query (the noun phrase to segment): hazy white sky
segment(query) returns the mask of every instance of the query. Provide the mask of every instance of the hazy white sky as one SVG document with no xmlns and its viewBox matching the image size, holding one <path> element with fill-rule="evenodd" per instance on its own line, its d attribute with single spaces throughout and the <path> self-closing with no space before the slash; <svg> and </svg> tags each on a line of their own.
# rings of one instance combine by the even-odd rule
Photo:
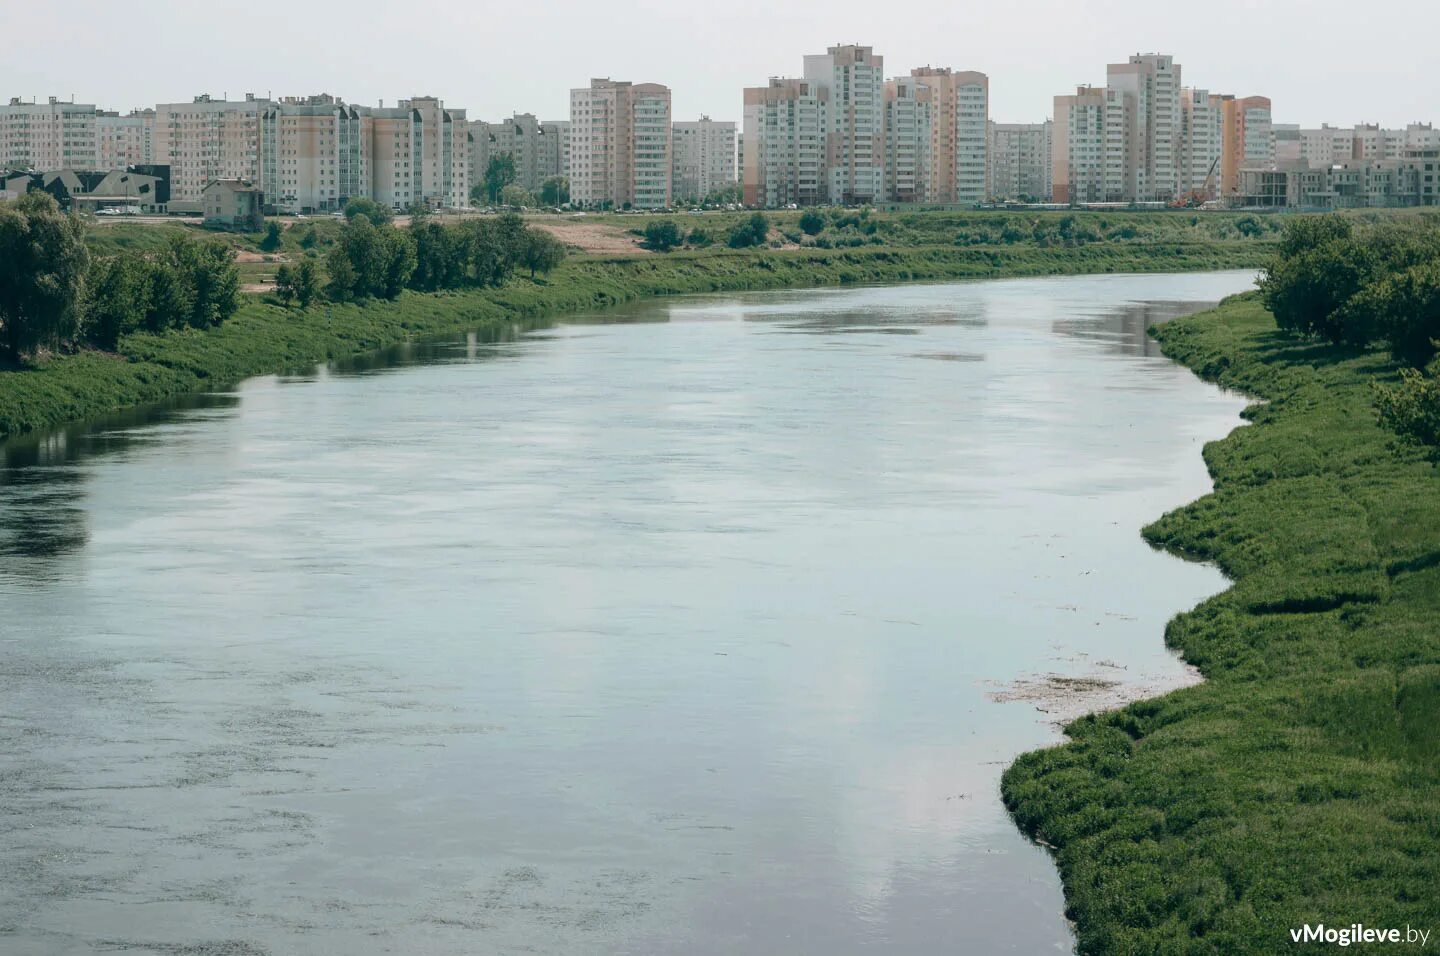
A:
<svg viewBox="0 0 1440 956">
<path fill-rule="evenodd" d="M 927 64 L 985 71 L 991 78 L 992 118 L 1005 122 L 1036 121 L 1050 114 L 1052 97 L 1082 83 L 1104 83 L 1105 64 L 1138 52 L 1169 52 L 1182 64 L 1184 83 L 1223 93 L 1270 95 L 1276 122 L 1401 125 L 1413 120 L 1440 121 L 1440 0 L 1209 0 L 1181 5 L 1170 0 L 639 0 L 346 0 L 300 0 L 280 6 L 239 6 L 210 2 L 117 4 L 110 0 L 59 0 L 36 5 L 7 1 L 0 22 L 0 96 L 70 96 L 114 110 L 190 99 L 195 93 L 291 95 L 325 91 L 361 104 L 431 93 L 481 119 L 500 119 L 515 111 L 565 119 L 569 90 L 595 76 L 664 83 L 672 87 L 675 118 L 741 119 L 741 88 L 801 71 L 801 57 L 842 41 L 869 44 L 884 56 L 887 76 Z"/>
</svg>

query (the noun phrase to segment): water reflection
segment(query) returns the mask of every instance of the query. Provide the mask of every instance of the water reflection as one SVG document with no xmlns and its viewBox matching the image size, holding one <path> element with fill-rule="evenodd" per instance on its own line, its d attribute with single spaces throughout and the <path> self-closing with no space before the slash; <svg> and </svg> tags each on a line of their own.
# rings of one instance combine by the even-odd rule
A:
<svg viewBox="0 0 1440 956">
<path fill-rule="evenodd" d="M 1106 310 L 1103 314 L 1058 319 L 1051 324 L 1052 331 L 1061 335 L 1101 342 L 1110 353 L 1133 356 L 1159 356 L 1163 354 L 1157 342 L 1148 332 L 1151 326 L 1200 311 L 1210 306 L 1212 302 L 1200 300 L 1196 301 L 1152 301 L 1132 302 Z"/>
</svg>

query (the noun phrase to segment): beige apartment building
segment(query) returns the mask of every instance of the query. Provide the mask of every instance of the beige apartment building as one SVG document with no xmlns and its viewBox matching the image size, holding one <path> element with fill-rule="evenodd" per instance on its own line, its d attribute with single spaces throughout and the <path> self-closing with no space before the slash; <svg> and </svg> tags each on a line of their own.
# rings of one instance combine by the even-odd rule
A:
<svg viewBox="0 0 1440 956">
<path fill-rule="evenodd" d="M 1178 154 L 1178 187 L 1181 194 L 1198 194 L 1204 202 L 1218 197 L 1221 178 L 1221 162 L 1224 145 L 1226 97 L 1203 89 L 1185 88 L 1181 96 L 1181 127 Z"/>
<path fill-rule="evenodd" d="M 412 156 L 413 190 L 417 200 L 433 207 L 463 207 L 469 205 L 471 156 L 469 124 L 464 110 L 445 107 L 442 100 L 430 95 L 399 101 L 399 108 L 411 110 L 418 124 L 420 137 Z"/>
<path fill-rule="evenodd" d="M 1178 193 L 1176 151 L 1177 136 L 1181 119 L 1181 67 L 1167 54 L 1135 54 L 1124 64 L 1107 65 L 1107 90 L 1121 92 L 1125 100 L 1125 135 L 1127 140 L 1129 159 L 1124 168 L 1123 199 L 1137 201 L 1168 201 Z"/>
<path fill-rule="evenodd" d="M 990 179 L 988 93 L 988 77 L 984 73 L 926 66 L 911 70 L 911 76 L 931 90 L 932 116 L 930 158 L 930 179 L 924 200 L 937 203 L 981 203 L 991 196 Z"/>
<path fill-rule="evenodd" d="M 990 197 L 997 200 L 1045 202 L 1049 200 L 1053 187 L 1051 169 L 1053 122 L 1049 120 L 1042 123 L 1024 124 L 991 123 L 989 153 L 991 174 Z"/>
<path fill-rule="evenodd" d="M 94 170 L 100 166 L 97 111 L 95 105 L 61 101 L 54 96 L 43 103 L 26 103 L 17 98 L 10 99 L 8 105 L 0 106 L 0 168 L 47 170 L 73 169 Z"/>
<path fill-rule="evenodd" d="M 154 162 L 154 138 L 156 115 L 154 109 L 134 110 L 124 115 L 114 112 L 101 111 L 97 113 L 97 136 L 98 170 L 110 170 L 124 169 L 132 165 L 149 164 Z"/>
<path fill-rule="evenodd" d="M 674 122 L 672 128 L 672 192 L 676 201 L 702 199 L 721 189 L 733 187 L 736 182 L 736 123 L 716 121 L 702 115 L 699 120 Z"/>
<path fill-rule="evenodd" d="M 308 97 L 288 97 L 268 106 L 261 114 L 260 135 L 261 160 L 259 182 L 267 203 L 283 213 L 297 214 L 341 210 L 350 198 L 370 196 L 371 191 L 369 166 L 371 126 L 367 116 L 326 93 Z"/>
<path fill-rule="evenodd" d="M 823 135 L 827 198 L 831 203 L 861 203 L 882 199 L 884 194 L 883 57 L 875 54 L 870 46 L 840 45 L 828 48 L 826 54 L 804 56 L 804 77 L 806 81 L 828 91 L 829 107 L 825 112 Z"/>
<path fill-rule="evenodd" d="M 1052 200 L 1059 203 L 1123 202 L 1130 157 L 1130 140 L 1126 133 L 1128 107 L 1125 95 L 1121 91 L 1081 86 L 1074 95 L 1055 96 L 1052 144 Z"/>
<path fill-rule="evenodd" d="M 931 190 L 935 89 L 914 75 L 887 80 L 884 87 L 884 119 L 885 141 L 884 168 L 884 194 L 888 200 L 896 202 L 925 202 Z"/>
<path fill-rule="evenodd" d="M 258 181 L 260 173 L 260 125 L 262 113 L 272 105 L 268 100 L 247 93 L 241 101 L 215 100 L 208 95 L 196 96 L 192 102 L 159 104 L 155 111 L 154 155 L 156 163 L 169 165 L 171 177 L 171 210 L 200 212 L 203 188 L 211 182 L 220 179 Z"/>
<path fill-rule="evenodd" d="M 742 200 L 746 205 L 777 208 L 789 205 L 812 205 L 827 201 L 829 193 L 825 161 L 825 131 L 829 106 L 829 88 L 802 78 L 772 78 L 766 86 L 743 89 L 743 133 L 741 137 Z"/>
<path fill-rule="evenodd" d="M 570 150 L 571 156 L 571 203 L 592 208 L 664 208 L 670 204 L 673 160 L 671 146 L 671 96 L 669 88 L 660 84 L 628 82 L 601 78 L 593 79 L 589 87 L 571 90 Z"/>
</svg>

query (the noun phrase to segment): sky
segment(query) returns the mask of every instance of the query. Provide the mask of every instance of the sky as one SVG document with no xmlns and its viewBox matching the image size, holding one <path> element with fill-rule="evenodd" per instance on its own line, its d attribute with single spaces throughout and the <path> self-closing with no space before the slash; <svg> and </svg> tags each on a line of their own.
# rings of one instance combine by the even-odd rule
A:
<svg viewBox="0 0 1440 956">
<path fill-rule="evenodd" d="M 228 4 L 174 2 L 144 6 L 145 16 L 110 0 L 54 0 L 45 4 L 14 4 L 0 20 L 0 97 L 41 98 L 51 95 L 120 110 L 190 99 L 198 93 L 277 96 L 329 92 L 351 103 L 372 104 L 417 95 L 436 95 L 478 119 L 499 120 L 516 111 L 566 119 L 569 89 L 599 76 L 669 85 L 675 118 L 741 119 L 742 88 L 802 71 L 802 57 L 838 43 L 865 43 L 884 56 L 887 77 L 925 64 L 983 71 L 990 75 L 992 120 L 1033 123 L 1051 114 L 1053 97 L 1084 83 L 1104 84 L 1106 65 L 1138 52 L 1170 53 L 1182 67 L 1184 84 L 1218 92 L 1271 97 L 1275 122 L 1343 126 L 1372 121 L 1388 126 L 1440 119 L 1440 1 L 1417 0 L 1214 0 L 1184 5 L 1168 0 L 1005 0 L 998 2 L 835 0 L 506 0 L 305 0 L 251 16 Z"/>
</svg>

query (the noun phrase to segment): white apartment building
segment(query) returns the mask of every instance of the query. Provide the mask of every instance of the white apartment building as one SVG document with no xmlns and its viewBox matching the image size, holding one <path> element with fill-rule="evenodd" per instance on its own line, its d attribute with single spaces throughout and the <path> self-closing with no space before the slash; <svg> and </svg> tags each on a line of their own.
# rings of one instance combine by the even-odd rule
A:
<svg viewBox="0 0 1440 956">
<path fill-rule="evenodd" d="M 40 171 L 65 169 L 94 170 L 99 167 L 98 117 L 95 105 L 61 101 L 55 97 L 49 97 L 46 103 L 24 103 L 16 97 L 0 108 L 0 168 L 34 169 Z"/>
<path fill-rule="evenodd" d="M 515 182 L 531 193 L 538 194 L 544 181 L 553 177 L 565 175 L 565 164 L 568 157 L 569 121 L 540 121 L 532 114 L 517 114 L 499 123 L 471 122 L 471 176 L 473 182 L 482 182 L 491 157 L 505 155 L 513 156 L 516 175 Z"/>
<path fill-rule="evenodd" d="M 369 119 L 370 135 L 370 198 L 383 205 L 402 210 L 420 198 L 421 178 L 418 168 L 423 134 L 421 118 L 416 111 L 403 107 L 386 107 L 382 105 L 360 108 L 361 115 Z"/>
<path fill-rule="evenodd" d="M 589 87 L 571 90 L 570 150 L 571 156 L 571 202 L 581 206 L 624 208 L 662 208 L 670 204 L 672 167 L 670 90 L 664 85 L 593 78 Z"/>
<path fill-rule="evenodd" d="M 1053 122 L 1048 120 L 1042 123 L 1028 124 L 990 124 L 990 162 L 991 174 L 990 197 L 999 200 L 1049 201 L 1052 191 L 1052 156 Z"/>
<path fill-rule="evenodd" d="M 421 96 L 399 101 L 398 108 L 411 110 L 418 124 L 419 140 L 414 145 L 411 170 L 414 199 L 433 207 L 463 207 L 469 205 L 471 158 L 469 124 L 463 109 L 446 108 L 442 100 L 432 96 Z"/>
<path fill-rule="evenodd" d="M 746 88 L 744 92 L 743 133 L 741 137 L 742 200 L 745 204 L 773 208 L 794 204 L 810 205 L 828 201 L 829 185 L 825 170 L 825 130 L 828 122 L 829 88 L 802 78 L 772 78 L 767 86 Z"/>
<path fill-rule="evenodd" d="M 154 163 L 154 151 L 155 111 L 151 109 L 134 110 L 124 115 L 114 112 L 97 112 L 97 137 L 98 169 L 107 171 L 127 168 L 127 166 Z"/>
<path fill-rule="evenodd" d="M 1168 201 L 1177 194 L 1176 147 L 1181 120 L 1181 68 L 1169 55 L 1151 54 L 1135 54 L 1124 64 L 1107 65 L 1107 90 L 1121 92 L 1126 100 L 1125 119 L 1125 134 L 1129 144 L 1130 159 L 1124 170 L 1124 199 L 1138 201 Z"/>
<path fill-rule="evenodd" d="M 1214 199 L 1218 193 L 1223 149 L 1224 124 L 1223 97 L 1203 89 L 1185 88 L 1181 96 L 1181 127 L 1178 157 L 1178 188 L 1181 193 L 1199 192 L 1204 194 L 1204 199 Z"/>
<path fill-rule="evenodd" d="M 885 139 L 884 172 L 885 177 L 884 194 L 888 200 L 896 202 L 924 202 L 929 194 L 932 174 L 931 155 L 933 132 L 933 89 L 918 77 L 906 76 L 886 81 L 884 89 L 884 121 Z"/>
<path fill-rule="evenodd" d="M 674 122 L 672 129 L 672 147 L 673 155 L 672 188 L 675 200 L 702 199 L 718 190 L 734 186 L 736 179 L 736 126 L 734 122 L 715 121 L 704 115 L 697 121 Z"/>
<path fill-rule="evenodd" d="M 883 57 L 874 54 L 871 46 L 841 45 L 829 48 L 825 54 L 804 56 L 804 78 L 817 87 L 828 90 L 829 104 L 824 132 L 827 198 L 832 203 L 852 203 L 873 201 L 884 197 Z"/>
<path fill-rule="evenodd" d="M 1052 199 L 1059 203 L 1107 202 L 1112 186 L 1117 192 L 1124 186 L 1127 139 L 1124 135 L 1124 96 L 1101 88 L 1079 87 L 1074 95 L 1055 96 L 1052 144 Z M 1112 123 L 1116 128 L 1107 134 L 1107 125 Z"/>
<path fill-rule="evenodd" d="M 204 186 L 217 179 L 257 181 L 260 171 L 260 116 L 271 105 L 269 101 L 247 93 L 242 101 L 213 100 L 209 95 L 197 96 L 192 102 L 159 104 L 155 110 L 154 157 L 156 163 L 169 165 L 171 176 L 171 210 L 200 211 Z"/>
</svg>

